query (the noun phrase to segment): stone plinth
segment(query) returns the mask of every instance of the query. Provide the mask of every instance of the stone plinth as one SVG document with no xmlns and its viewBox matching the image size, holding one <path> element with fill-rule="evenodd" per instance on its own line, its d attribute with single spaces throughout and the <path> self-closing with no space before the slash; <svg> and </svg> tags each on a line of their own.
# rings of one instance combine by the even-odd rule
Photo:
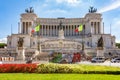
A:
<svg viewBox="0 0 120 80">
<path fill-rule="evenodd" d="M 19 47 L 17 50 L 18 55 L 17 55 L 16 59 L 19 60 L 20 60 L 24 61 L 25 59 L 25 48 Z"/>
<path fill-rule="evenodd" d="M 104 49 L 102 47 L 98 47 L 97 50 L 97 55 L 95 56 L 100 57 L 104 57 Z"/>
<path fill-rule="evenodd" d="M 59 37 L 60 39 L 64 39 L 64 32 L 62 28 L 59 32 Z"/>
</svg>

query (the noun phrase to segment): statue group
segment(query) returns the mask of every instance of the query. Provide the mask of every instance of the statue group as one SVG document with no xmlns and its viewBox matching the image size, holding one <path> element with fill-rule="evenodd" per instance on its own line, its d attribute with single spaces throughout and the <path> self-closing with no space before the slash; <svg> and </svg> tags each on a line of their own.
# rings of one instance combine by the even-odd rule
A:
<svg viewBox="0 0 120 80">
<path fill-rule="evenodd" d="M 93 13 L 97 12 L 97 9 L 91 6 L 89 10 L 89 13 Z"/>
<path fill-rule="evenodd" d="M 104 46 L 103 41 L 102 35 L 99 40 L 98 38 L 97 48 L 98 47 L 99 49 L 99 47 L 103 48 L 103 44 Z"/>
<path fill-rule="evenodd" d="M 18 43 L 18 47 L 23 47 L 23 41 L 24 43 L 23 37 L 19 37 Z"/>
<path fill-rule="evenodd" d="M 27 9 L 25 9 L 26 14 L 27 13 L 34 13 L 34 9 L 31 7 Z"/>
</svg>

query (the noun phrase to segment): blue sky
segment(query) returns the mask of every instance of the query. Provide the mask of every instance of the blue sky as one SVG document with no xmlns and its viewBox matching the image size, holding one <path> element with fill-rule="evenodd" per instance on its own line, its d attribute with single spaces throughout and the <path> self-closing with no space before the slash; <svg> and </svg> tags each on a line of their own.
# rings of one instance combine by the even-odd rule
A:
<svg viewBox="0 0 120 80">
<path fill-rule="evenodd" d="M 33 7 L 34 8 L 34 12 L 40 17 L 46 18 L 50 18 L 54 17 L 54 18 L 58 17 L 75 18 L 84 17 L 87 12 L 88 14 L 88 10 L 91 5 L 98 9 L 98 12 L 103 14 L 102 15 L 103 21 L 105 25 L 105 33 L 110 33 L 110 23 L 111 25 L 111 33 L 116 36 L 116 42 L 120 42 L 120 30 L 119 32 L 120 26 L 119 28 L 120 22 L 120 0 L 0 0 L 0 34 L 0 41 L 5 41 L 7 36 L 11 34 L 11 25 L 12 27 L 12 33 L 17 33 L 18 31 L 18 23 L 20 20 L 20 14 L 25 12 L 25 9 L 29 7 Z"/>
</svg>

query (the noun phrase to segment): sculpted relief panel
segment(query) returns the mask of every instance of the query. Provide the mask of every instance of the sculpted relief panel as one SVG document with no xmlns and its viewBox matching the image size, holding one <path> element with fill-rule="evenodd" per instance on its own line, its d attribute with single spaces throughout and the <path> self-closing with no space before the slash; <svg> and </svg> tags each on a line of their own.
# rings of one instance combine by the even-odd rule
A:
<svg viewBox="0 0 120 80">
<path fill-rule="evenodd" d="M 69 41 L 65 42 L 67 41 L 56 41 L 58 42 L 54 41 L 56 42 L 52 41 L 48 42 L 49 41 L 45 42 L 41 45 L 42 49 L 62 49 L 60 48 L 65 49 L 75 49 L 79 50 L 83 47 L 81 47 L 81 43 Z"/>
</svg>

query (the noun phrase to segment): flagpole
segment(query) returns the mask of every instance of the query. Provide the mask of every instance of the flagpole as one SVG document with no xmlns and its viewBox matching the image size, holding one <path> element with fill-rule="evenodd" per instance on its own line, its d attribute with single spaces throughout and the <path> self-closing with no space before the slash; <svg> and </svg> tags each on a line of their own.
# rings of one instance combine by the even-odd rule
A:
<svg viewBox="0 0 120 80">
<path fill-rule="evenodd" d="M 110 25 L 110 36 L 111 34 L 111 23 Z"/>
<path fill-rule="evenodd" d="M 104 21 L 103 23 L 103 35 L 104 33 Z"/>
<path fill-rule="evenodd" d="M 12 34 L 12 23 L 11 25 L 11 36 Z"/>
<path fill-rule="evenodd" d="M 112 30 L 111 32 L 111 22 L 110 25 L 110 36 L 113 36 L 111 34 Z M 111 38 L 111 47 L 112 45 L 112 37 Z"/>
<path fill-rule="evenodd" d="M 37 31 L 37 38 L 38 50 L 40 54 L 41 52 L 40 48 L 41 50 L 41 45 L 39 39 L 38 40 L 39 34 L 40 26 L 38 26 L 40 25 L 36 26 L 35 30 Z"/>
</svg>

